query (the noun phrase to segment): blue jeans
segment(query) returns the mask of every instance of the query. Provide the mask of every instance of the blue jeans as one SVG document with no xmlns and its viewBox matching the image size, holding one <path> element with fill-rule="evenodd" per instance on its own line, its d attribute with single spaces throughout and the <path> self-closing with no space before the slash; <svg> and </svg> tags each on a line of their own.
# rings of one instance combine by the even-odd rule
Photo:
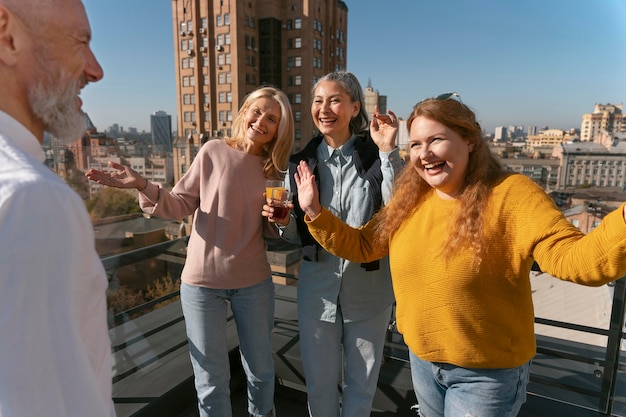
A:
<svg viewBox="0 0 626 417">
<path fill-rule="evenodd" d="M 526 400 L 526 388 L 528 383 L 530 362 L 516 368 L 496 369 L 471 369 L 443 363 L 434 363 L 421 360 L 410 351 L 410 357 L 412 378 L 421 416 L 426 417 L 515 417 Z"/>
<path fill-rule="evenodd" d="M 240 354 L 247 379 L 248 401 L 248 412 L 255 417 L 264 417 L 273 412 L 274 402 L 275 377 L 271 343 L 274 315 L 274 285 L 270 277 L 268 280 L 247 288 L 224 290 L 201 287 L 182 283 L 180 291 L 182 308 L 185 320 L 191 360 L 193 366 L 200 416 L 232 417 L 230 397 L 230 369 L 226 336 L 227 320 L 227 302 L 230 302 L 238 333 Z"/>
<path fill-rule="evenodd" d="M 298 314 L 301 353 L 305 375 L 309 413 L 311 417 L 370 417 L 382 359 L 386 331 L 390 321 L 392 306 L 389 306 L 370 319 L 350 322 L 344 322 L 339 308 L 335 324 L 307 316 L 304 312 Z M 340 404 L 338 384 L 343 370 L 343 379 Z"/>
</svg>

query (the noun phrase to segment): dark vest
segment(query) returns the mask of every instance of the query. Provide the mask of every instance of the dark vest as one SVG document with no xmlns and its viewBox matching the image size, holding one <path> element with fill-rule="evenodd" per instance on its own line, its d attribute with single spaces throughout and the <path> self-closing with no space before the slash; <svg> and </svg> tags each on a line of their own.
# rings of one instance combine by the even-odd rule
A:
<svg viewBox="0 0 626 417">
<path fill-rule="evenodd" d="M 318 250 L 322 248 L 317 241 L 312 237 L 304 220 L 304 214 L 299 205 L 294 175 L 297 171 L 297 167 L 300 161 L 304 160 L 314 173 L 318 189 L 320 185 L 317 155 L 317 149 L 323 140 L 323 135 L 317 135 L 301 151 L 291 156 L 289 161 L 290 181 L 290 187 L 293 192 L 294 213 L 301 241 L 304 260 L 316 262 L 318 258 Z M 369 182 L 370 188 L 371 205 L 370 210 L 372 214 L 378 211 L 382 205 L 382 195 L 381 184 L 383 179 L 378 148 L 366 131 L 356 135 L 352 157 L 359 176 Z M 379 269 L 379 260 L 360 265 L 367 271 Z"/>
</svg>

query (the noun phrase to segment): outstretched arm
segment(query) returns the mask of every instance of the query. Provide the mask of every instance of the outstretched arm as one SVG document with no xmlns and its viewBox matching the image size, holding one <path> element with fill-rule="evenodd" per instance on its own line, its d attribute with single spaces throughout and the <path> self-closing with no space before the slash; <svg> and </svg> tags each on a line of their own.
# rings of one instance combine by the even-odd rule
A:
<svg viewBox="0 0 626 417">
<path fill-rule="evenodd" d="M 144 191 L 148 185 L 148 180 L 129 167 L 109 161 L 109 166 L 118 171 L 114 172 L 107 172 L 91 169 L 85 174 L 89 180 L 96 182 L 100 184 L 117 188 L 135 188 L 140 191 Z"/>
</svg>

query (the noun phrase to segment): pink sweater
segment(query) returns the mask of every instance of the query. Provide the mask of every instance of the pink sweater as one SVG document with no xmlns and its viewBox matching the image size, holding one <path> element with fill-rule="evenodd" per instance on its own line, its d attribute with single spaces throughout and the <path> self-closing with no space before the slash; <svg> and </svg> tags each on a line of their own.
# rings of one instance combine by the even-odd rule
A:
<svg viewBox="0 0 626 417">
<path fill-rule="evenodd" d="M 236 289 L 254 285 L 270 277 L 271 272 L 267 258 L 264 236 L 277 238 L 278 234 L 261 215 L 266 179 L 263 174 L 263 157 L 253 155 L 234 149 L 221 140 L 212 140 L 203 145 L 186 173 L 169 193 L 158 185 L 150 183 L 144 192 L 139 194 L 140 205 L 143 211 L 159 217 L 180 220 L 194 213 L 193 226 L 187 250 L 187 256 L 181 279 L 188 284 L 218 289 Z"/>
</svg>

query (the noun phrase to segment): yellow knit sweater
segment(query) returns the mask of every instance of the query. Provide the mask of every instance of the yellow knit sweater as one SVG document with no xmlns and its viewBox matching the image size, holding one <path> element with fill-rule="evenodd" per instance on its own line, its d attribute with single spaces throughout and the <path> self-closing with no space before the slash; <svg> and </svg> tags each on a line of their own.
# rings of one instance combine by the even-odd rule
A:
<svg viewBox="0 0 626 417">
<path fill-rule="evenodd" d="M 473 254 L 468 250 L 460 252 L 446 263 L 439 254 L 449 232 L 448 224 L 458 203 L 454 200 L 442 200 L 433 192 L 417 209 L 414 216 L 405 221 L 391 239 L 388 247 L 374 246 L 372 222 L 359 229 L 352 229 L 325 210 L 313 220 L 307 219 L 310 232 L 329 252 L 355 262 L 367 262 L 389 254 L 393 284 L 397 305 L 397 325 L 411 351 L 423 360 L 448 363 L 470 368 L 507 368 L 520 366 L 535 355 L 534 316 L 529 275 L 533 261 L 537 260 L 543 271 L 559 278 L 590 286 L 598 286 L 626 275 L 626 225 L 623 218 L 623 206 L 605 217 L 599 227 L 585 236 L 568 221 L 541 188 L 522 175 L 511 175 L 494 188 L 484 216 L 484 231 L 487 238 L 485 252 L 481 266 L 473 267 Z"/>
</svg>

